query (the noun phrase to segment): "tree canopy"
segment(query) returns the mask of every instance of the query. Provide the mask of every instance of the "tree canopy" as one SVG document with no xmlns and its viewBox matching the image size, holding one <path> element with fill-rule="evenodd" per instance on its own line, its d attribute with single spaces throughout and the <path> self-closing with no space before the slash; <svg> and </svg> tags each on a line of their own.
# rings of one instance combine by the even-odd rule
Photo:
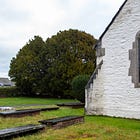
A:
<svg viewBox="0 0 140 140">
<path fill-rule="evenodd" d="M 67 31 L 60 31 L 55 35 L 48 39 L 44 42 L 42 38 L 38 36 L 36 36 L 25 45 L 18 53 L 16 57 L 11 60 L 9 75 L 16 83 L 17 87 L 23 92 L 27 94 L 39 93 L 43 94 L 44 93 L 48 94 L 49 93 L 54 96 L 64 96 L 64 94 L 71 90 L 71 82 L 74 77 L 81 74 L 86 74 L 90 75 L 93 71 L 95 67 L 95 59 L 96 61 L 95 51 L 92 46 L 96 43 L 96 39 L 93 36 L 82 31 L 74 30 L 71 29 Z"/>
<path fill-rule="evenodd" d="M 12 80 L 16 82 L 16 86 L 21 90 L 22 94 L 24 93 L 26 94 L 30 94 L 30 95 L 34 93 L 38 89 L 39 83 L 40 78 L 41 80 L 42 74 L 42 70 L 40 62 L 41 61 L 40 56 L 41 53 L 44 45 L 45 45 L 45 43 L 40 36 L 35 36 L 34 39 L 30 40 L 29 41 L 23 48 L 19 50 L 18 55 L 17 53 L 16 57 L 12 58 L 10 66 L 9 76 L 10 76 Z"/>
</svg>

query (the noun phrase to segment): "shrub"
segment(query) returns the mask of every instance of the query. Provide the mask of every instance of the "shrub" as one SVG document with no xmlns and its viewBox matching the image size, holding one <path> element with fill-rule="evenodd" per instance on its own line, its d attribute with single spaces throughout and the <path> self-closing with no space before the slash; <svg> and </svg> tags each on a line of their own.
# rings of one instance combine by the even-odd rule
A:
<svg viewBox="0 0 140 140">
<path fill-rule="evenodd" d="M 76 76 L 72 81 L 72 84 L 73 96 L 78 100 L 82 102 L 85 102 L 85 87 L 89 79 L 89 75 L 80 75 Z"/>
<path fill-rule="evenodd" d="M 12 97 L 19 96 L 19 93 L 16 87 L 0 87 L 0 97 Z"/>
</svg>

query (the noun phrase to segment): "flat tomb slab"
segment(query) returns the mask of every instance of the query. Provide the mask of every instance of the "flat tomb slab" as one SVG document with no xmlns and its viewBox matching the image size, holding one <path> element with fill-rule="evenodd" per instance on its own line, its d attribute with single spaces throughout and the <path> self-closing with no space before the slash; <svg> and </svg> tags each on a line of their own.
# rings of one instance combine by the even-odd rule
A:
<svg viewBox="0 0 140 140">
<path fill-rule="evenodd" d="M 0 116 L 3 117 L 22 117 L 30 115 L 30 116 L 34 115 L 39 114 L 41 110 L 39 109 L 29 109 L 25 110 L 21 110 L 13 111 L 4 112 L 0 112 Z"/>
<path fill-rule="evenodd" d="M 58 110 L 60 108 L 58 107 L 47 107 L 43 108 L 38 108 L 37 110 L 44 111 L 45 111 Z M 30 110 L 35 110 L 37 109 L 22 109 L 20 110 L 16 110 L 18 111 L 22 111 L 25 110 L 23 111 Z"/>
<path fill-rule="evenodd" d="M 84 122 L 84 116 L 67 116 L 63 117 L 56 118 L 44 120 L 38 121 L 43 124 L 44 124 L 49 127 L 53 127 L 55 129 L 61 128 L 71 125 Z"/>
<path fill-rule="evenodd" d="M 41 111 L 47 111 L 58 110 L 60 108 L 58 107 L 49 107 L 47 108 L 40 108 Z"/>
<path fill-rule="evenodd" d="M 11 128 L 0 130 L 0 140 L 5 140 L 15 137 L 24 135 L 34 133 L 40 131 L 38 130 L 42 130 L 46 127 L 43 125 L 36 125 L 30 124 L 30 125 L 15 127 L 16 128 Z"/>
<path fill-rule="evenodd" d="M 73 103 L 60 103 L 56 105 L 58 106 L 62 106 L 76 108 L 82 108 L 86 105 L 84 103 L 80 103 L 77 102 Z"/>
</svg>

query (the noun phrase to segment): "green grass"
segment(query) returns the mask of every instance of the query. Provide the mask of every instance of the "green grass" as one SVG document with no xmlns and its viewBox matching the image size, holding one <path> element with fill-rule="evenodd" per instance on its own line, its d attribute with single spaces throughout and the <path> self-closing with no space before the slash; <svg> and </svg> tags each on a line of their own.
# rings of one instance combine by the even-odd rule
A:
<svg viewBox="0 0 140 140">
<path fill-rule="evenodd" d="M 22 97 L 18 98 L 14 97 L 12 98 L 1 98 L 0 101 L 0 106 L 16 106 L 20 105 L 20 106 L 24 105 L 28 105 L 41 104 L 39 105 L 47 104 L 49 105 L 54 104 L 68 102 L 74 102 L 77 100 L 67 99 L 54 99 L 40 98 L 36 98 Z"/>
<path fill-rule="evenodd" d="M 44 131 L 43 132 L 32 135 L 19 138 L 15 139 L 18 140 L 140 140 L 140 121 L 134 120 L 125 119 L 117 118 L 104 117 L 96 116 L 86 116 L 85 119 L 85 123 L 71 126 L 69 127 L 57 130 L 47 129 Z M 41 113 L 41 115 L 38 115 L 36 119 L 38 120 L 47 118 L 51 118 L 68 115 L 83 115 L 84 111 L 83 109 L 78 109 L 60 108 L 62 109 L 56 111 L 48 112 Z M 35 121 L 32 120 L 33 123 L 37 122 L 34 120 Z M 28 122 L 29 121 L 29 117 L 27 117 Z"/>
<path fill-rule="evenodd" d="M 138 120 L 131 120 L 127 119 L 115 118 L 99 116 L 85 116 L 85 121 L 84 123 L 71 126 L 61 129 L 58 130 L 46 129 L 43 131 L 33 135 L 16 138 L 13 140 L 140 140 L 140 121 Z M 54 111 L 49 111 L 41 112 L 40 115 L 23 117 L 21 118 L 0 118 L 0 129 L 8 128 L 18 126 L 29 124 L 38 124 L 38 121 L 41 120 L 57 117 L 71 115 L 83 115 L 84 113 L 84 109 L 77 109 L 65 108 L 63 107 L 58 110 Z M 51 100 L 44 103 L 51 104 L 56 103 L 57 100 L 53 99 L 49 99 Z M 30 98 L 20 98 L 19 100 L 24 99 L 31 100 Z M 59 100 L 59 102 L 69 101 L 67 100 Z M 22 100 L 22 104 L 26 104 L 23 100 Z M 34 100 L 42 100 L 40 99 L 31 99 Z M 0 99 L 0 105 L 2 100 L 4 99 Z M 16 104 L 14 103 L 10 103 L 14 105 Z M 26 103 L 30 103 L 30 102 L 25 101 L 27 102 Z M 40 104 L 40 102 L 37 103 Z"/>
</svg>

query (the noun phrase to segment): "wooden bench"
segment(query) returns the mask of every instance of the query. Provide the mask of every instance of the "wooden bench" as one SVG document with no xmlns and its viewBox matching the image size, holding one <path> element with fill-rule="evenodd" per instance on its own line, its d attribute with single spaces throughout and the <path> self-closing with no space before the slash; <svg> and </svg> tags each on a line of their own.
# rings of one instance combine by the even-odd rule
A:
<svg viewBox="0 0 140 140">
<path fill-rule="evenodd" d="M 25 109 L 27 110 L 22 110 L 12 111 L 4 112 L 0 112 L 0 116 L 5 118 L 6 117 L 20 117 L 29 116 L 27 115 L 32 116 L 40 113 L 41 110 L 39 109 Z"/>
<path fill-rule="evenodd" d="M 61 103 L 57 104 L 57 106 L 61 106 L 75 108 L 82 108 L 86 105 L 84 103 L 80 103 L 77 102 L 73 103 Z"/>
<path fill-rule="evenodd" d="M 14 137 L 21 136 L 29 134 L 38 132 L 39 131 L 44 129 L 45 127 L 45 125 L 36 125 L 30 124 L 30 125 L 15 127 L 16 128 L 11 128 L 0 130 L 0 140 L 6 140 L 10 139 Z"/>
<path fill-rule="evenodd" d="M 63 117 L 55 118 L 51 119 L 38 121 L 43 124 L 44 124 L 49 127 L 51 127 L 55 129 L 61 128 L 71 125 L 84 122 L 84 116 L 67 116 Z"/>
</svg>

